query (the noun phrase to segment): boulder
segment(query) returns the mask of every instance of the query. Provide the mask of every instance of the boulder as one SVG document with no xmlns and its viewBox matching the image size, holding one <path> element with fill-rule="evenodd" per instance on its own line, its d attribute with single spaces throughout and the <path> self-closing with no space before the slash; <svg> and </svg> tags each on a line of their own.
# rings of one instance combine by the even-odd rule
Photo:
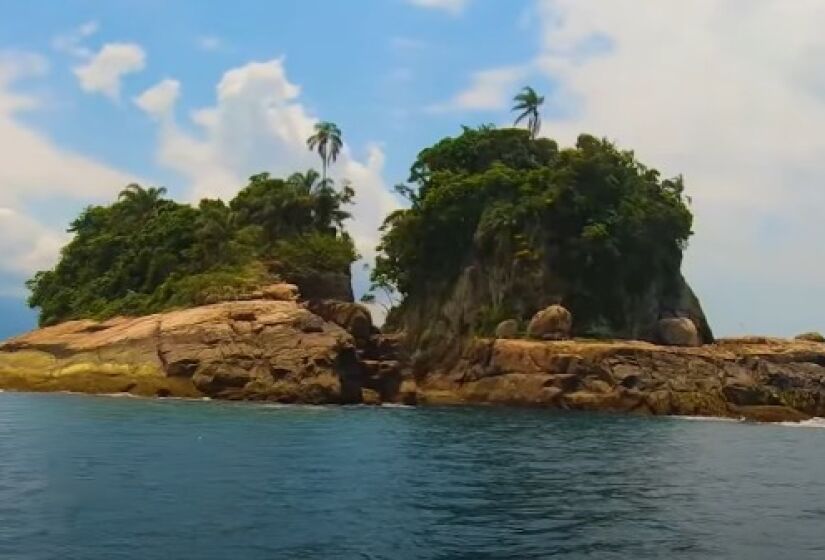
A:
<svg viewBox="0 0 825 560">
<path fill-rule="evenodd" d="M 263 287 L 260 291 L 262 295 L 263 299 L 278 301 L 298 301 L 300 294 L 299 289 L 296 285 L 287 283 L 279 283 Z"/>
<path fill-rule="evenodd" d="M 808 332 L 797 335 L 794 340 L 808 341 L 811 342 L 825 343 L 825 336 L 818 332 Z"/>
<path fill-rule="evenodd" d="M 693 347 L 700 346 L 701 342 L 698 331 L 694 323 L 691 319 L 684 317 L 662 318 L 658 323 L 658 334 L 659 340 L 662 344 L 672 346 L 682 346 Z"/>
<path fill-rule="evenodd" d="M 495 337 L 502 339 L 513 339 L 518 337 L 518 328 L 519 326 L 517 321 L 513 319 L 509 319 L 499 323 L 495 331 Z"/>
<path fill-rule="evenodd" d="M 308 305 L 309 310 L 320 317 L 341 327 L 351 334 L 360 345 L 368 342 L 373 333 L 372 317 L 368 309 L 363 305 L 357 303 L 331 300 L 321 300 L 319 301 L 311 301 Z"/>
<path fill-rule="evenodd" d="M 560 340 L 569 338 L 572 327 L 572 315 L 568 310 L 559 305 L 552 305 L 534 314 L 528 326 L 528 337 L 543 340 Z"/>
</svg>

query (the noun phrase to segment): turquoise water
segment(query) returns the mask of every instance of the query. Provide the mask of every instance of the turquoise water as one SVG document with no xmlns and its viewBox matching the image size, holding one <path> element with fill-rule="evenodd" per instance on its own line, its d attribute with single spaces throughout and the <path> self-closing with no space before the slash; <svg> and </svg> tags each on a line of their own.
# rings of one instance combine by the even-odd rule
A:
<svg viewBox="0 0 825 560">
<path fill-rule="evenodd" d="M 63 395 L 1 394 L 0 399 L 0 558 L 5 559 L 393 559 L 579 558 L 758 559 L 825 559 L 825 429 L 504 409 L 316 408 Z"/>
</svg>

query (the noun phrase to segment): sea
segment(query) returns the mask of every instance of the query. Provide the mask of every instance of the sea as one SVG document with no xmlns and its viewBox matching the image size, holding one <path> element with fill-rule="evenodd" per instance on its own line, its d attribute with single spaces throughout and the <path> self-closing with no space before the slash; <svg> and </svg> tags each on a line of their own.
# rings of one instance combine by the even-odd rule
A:
<svg viewBox="0 0 825 560">
<path fill-rule="evenodd" d="M 423 559 L 825 559 L 825 420 L 779 425 L 687 418 L 658 418 L 506 408 L 320 407 L 32 393 L 0 393 L 0 560 Z"/>
</svg>

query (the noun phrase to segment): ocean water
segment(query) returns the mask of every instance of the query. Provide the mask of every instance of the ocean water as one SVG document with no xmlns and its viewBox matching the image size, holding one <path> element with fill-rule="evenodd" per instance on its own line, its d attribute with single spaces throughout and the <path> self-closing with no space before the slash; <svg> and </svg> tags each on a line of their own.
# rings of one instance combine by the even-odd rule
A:
<svg viewBox="0 0 825 560">
<path fill-rule="evenodd" d="M 102 397 L 1 393 L 0 398 L 0 559 L 154 560 L 211 559 L 505 559 L 559 558 L 638 559 L 824 559 L 825 549 L 825 424 L 809 423 L 806 427 L 488 408 L 444 409 L 434 408 L 295 407 Z"/>
</svg>

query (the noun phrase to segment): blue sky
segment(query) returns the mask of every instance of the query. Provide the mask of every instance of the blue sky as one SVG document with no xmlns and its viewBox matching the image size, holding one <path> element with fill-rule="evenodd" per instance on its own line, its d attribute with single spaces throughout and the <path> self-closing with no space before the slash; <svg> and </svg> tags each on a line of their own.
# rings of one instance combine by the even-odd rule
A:
<svg viewBox="0 0 825 560">
<path fill-rule="evenodd" d="M 141 0 L 44 2 L 0 2 L 0 234 L 0 338 L 33 326 L 33 315 L 24 305 L 23 281 L 36 269 L 52 266 L 69 220 L 86 204 L 110 200 L 130 180 L 167 186 L 176 198 L 194 200 L 203 195 L 231 196 L 248 175 L 266 169 L 282 174 L 316 164 L 302 142 L 317 119 L 333 120 L 342 127 L 348 147 L 335 172 L 354 181 L 359 196 L 352 228 L 362 253 L 369 260 L 382 216 L 400 204 L 388 187 L 404 178 L 416 152 L 465 124 L 509 123 L 508 100 L 526 82 L 548 95 L 543 133 L 569 144 L 581 130 L 608 136 L 667 174 L 684 173 L 696 216 L 696 235 L 686 257 L 686 271 L 719 333 L 756 332 L 783 335 L 825 327 L 825 266 L 822 255 L 825 168 L 820 164 L 825 116 L 825 41 L 819 32 L 825 9 L 815 0 L 784 1 L 698 0 L 689 4 L 647 0 L 401 0 L 200 2 Z"/>
</svg>

